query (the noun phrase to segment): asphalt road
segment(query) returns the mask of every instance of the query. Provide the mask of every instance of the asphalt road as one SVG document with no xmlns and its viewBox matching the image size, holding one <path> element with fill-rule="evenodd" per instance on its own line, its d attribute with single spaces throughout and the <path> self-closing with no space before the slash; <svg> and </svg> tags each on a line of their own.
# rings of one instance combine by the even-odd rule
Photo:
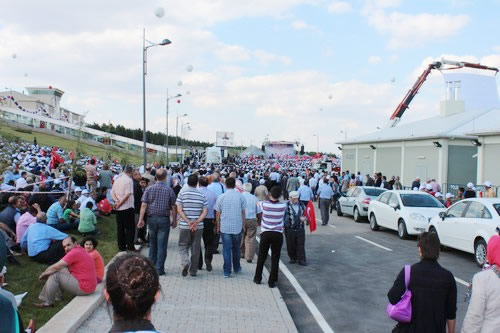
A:
<svg viewBox="0 0 500 333">
<path fill-rule="evenodd" d="M 371 231 L 367 222 L 357 223 L 350 217 L 337 217 L 335 211 L 330 216 L 329 226 L 322 226 L 318 220 L 318 229 L 313 233 L 306 232 L 306 255 L 309 266 L 304 267 L 289 263 L 285 245 L 283 246 L 281 260 L 291 272 L 332 329 L 336 332 L 390 332 L 396 323 L 386 316 L 385 308 L 388 301 L 386 295 L 398 273 L 405 264 L 412 264 L 419 261 L 416 237 L 406 241 L 399 239 L 396 232 L 383 229 L 377 232 Z M 299 332 L 322 332 L 320 327 L 304 302 L 284 274 L 280 272 L 278 285 Z M 456 278 L 468 283 L 479 269 L 475 264 L 472 255 L 449 249 L 441 252 L 439 263 L 454 274 Z M 457 332 L 459 332 L 468 306 L 464 301 L 466 286 L 457 282 L 458 295 L 457 300 Z M 371 241 L 385 248 L 379 247 L 366 241 Z M 321 217 L 318 210 L 315 217 Z"/>
</svg>

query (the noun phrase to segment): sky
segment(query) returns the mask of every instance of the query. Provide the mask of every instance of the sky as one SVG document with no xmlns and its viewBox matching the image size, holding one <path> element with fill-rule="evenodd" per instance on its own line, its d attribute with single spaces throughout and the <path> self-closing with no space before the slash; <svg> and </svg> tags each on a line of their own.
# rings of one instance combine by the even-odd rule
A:
<svg viewBox="0 0 500 333">
<path fill-rule="evenodd" d="M 148 74 L 146 78 L 147 128 L 153 131 L 165 131 L 167 90 L 170 97 L 182 93 L 179 104 L 176 99 L 170 100 L 169 135 L 175 134 L 177 114 L 189 114 L 179 120 L 179 128 L 186 122 L 191 130 L 183 133 L 191 139 L 215 142 L 216 131 L 233 131 L 236 145 L 262 145 L 263 139 L 297 141 L 305 145 L 305 151 L 316 151 L 337 152 L 337 141 L 369 133 L 385 126 L 397 105 L 427 65 L 442 57 L 500 67 L 500 41 L 498 37 L 498 17 L 500 0 L 469 1 L 465 0 L 360 0 L 348 1 L 326 0 L 160 0 L 140 1 L 126 0 L 46 1 L 24 0 L 4 4 L 0 17 L 0 89 L 14 89 L 20 91 L 29 86 L 53 86 L 65 91 L 60 105 L 78 113 L 87 113 L 86 122 L 109 122 L 135 128 L 142 127 L 142 58 L 143 28 L 148 40 L 156 43 L 167 37 L 173 44 L 148 48 Z M 402 123 L 426 118 L 439 113 L 439 103 L 444 93 L 443 77 L 439 72 L 433 72 L 405 114 Z"/>
</svg>

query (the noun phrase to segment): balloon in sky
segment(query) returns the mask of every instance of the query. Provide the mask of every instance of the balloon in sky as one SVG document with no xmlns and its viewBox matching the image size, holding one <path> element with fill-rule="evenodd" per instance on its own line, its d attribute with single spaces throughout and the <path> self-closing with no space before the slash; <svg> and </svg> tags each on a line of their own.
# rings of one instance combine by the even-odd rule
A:
<svg viewBox="0 0 500 333">
<path fill-rule="evenodd" d="M 15 59 L 17 58 L 17 56 L 14 52 L 14 54 L 12 54 L 12 58 Z"/>
<path fill-rule="evenodd" d="M 26 73 L 25 72 L 24 77 L 28 77 L 28 73 Z"/>
<path fill-rule="evenodd" d="M 391 81 L 393 84 L 396 80 L 396 78 L 394 77 L 393 78 L 392 76 Z"/>
<path fill-rule="evenodd" d="M 320 111 L 323 111 L 323 108 L 320 108 Z"/>
<path fill-rule="evenodd" d="M 186 95 L 190 95 L 191 92 L 188 90 L 187 92 L 186 90 Z"/>
<path fill-rule="evenodd" d="M 177 83 L 178 86 L 182 86 L 183 83 L 180 79 Z"/>
<path fill-rule="evenodd" d="M 193 70 L 193 66 L 192 65 L 188 65 L 186 68 L 187 73 L 188 72 L 192 72 Z"/>
<path fill-rule="evenodd" d="M 331 95 L 330 93 L 328 96 L 329 99 L 332 99 L 333 97 L 332 93 Z"/>
<path fill-rule="evenodd" d="M 164 16 L 165 12 L 165 10 L 164 9 L 160 7 L 161 8 L 157 8 L 155 11 L 155 16 L 159 18 L 162 18 Z"/>
</svg>

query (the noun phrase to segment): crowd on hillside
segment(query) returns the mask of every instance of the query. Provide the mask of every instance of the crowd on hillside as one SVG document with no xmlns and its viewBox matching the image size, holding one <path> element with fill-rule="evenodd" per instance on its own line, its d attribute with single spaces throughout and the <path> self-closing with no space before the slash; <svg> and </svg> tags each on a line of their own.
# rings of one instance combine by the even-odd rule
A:
<svg viewBox="0 0 500 333">
<path fill-rule="evenodd" d="M 199 269 L 213 270 L 212 261 L 222 242 L 223 278 L 242 272 L 240 258 L 252 263 L 257 254 L 257 259 L 253 281 L 261 285 L 263 269 L 269 250 L 272 256 L 268 286 L 273 289 L 277 285 L 281 248 L 285 241 L 290 264 L 308 265 L 305 248 L 305 229 L 314 230 L 316 222 L 309 209 L 314 201 L 319 201 L 322 225 L 328 225 L 330 207 L 334 199 L 349 193 L 349 188 L 362 185 L 396 189 L 404 189 L 398 177 L 387 178 L 380 173 L 366 177 L 346 171 L 341 174 L 314 169 L 311 158 L 289 157 L 262 159 L 233 157 L 219 164 L 206 164 L 197 159 L 182 166 L 163 167 L 156 163 L 135 168 L 88 157 L 79 158 L 73 163 L 73 154 L 57 148 L 24 143 L 20 144 L 0 141 L 0 158 L 8 165 L 3 175 L 0 196 L 6 206 L 0 211 L 0 246 L 9 265 L 17 264 L 16 256 L 27 255 L 30 259 L 49 266 L 38 278 L 46 281 L 35 306 L 42 308 L 50 307 L 61 298 L 63 292 L 72 295 L 89 295 L 103 279 L 116 317 L 113 330 L 124 331 L 136 329 L 153 330 L 151 322 L 144 319 L 151 307 L 159 290 L 159 277 L 164 275 L 170 229 L 179 227 L 178 249 L 182 263 L 182 277 L 196 276 Z M 120 254 L 104 275 L 104 262 L 97 249 L 100 217 L 114 212 L 116 220 L 116 240 Z M 0 307 L 5 297 L 10 304 L 10 312 L 0 312 L 0 319 L 18 317 L 17 306 L 12 294 L 2 288 L 7 265 L 0 259 Z M 427 192 L 440 199 L 441 186 L 432 178 L 423 183 L 417 178 L 409 188 Z M 149 245 L 149 261 L 135 253 L 141 244 Z M 396 299 L 401 287 L 399 281 L 390 294 L 391 301 Z M 470 183 L 463 196 L 468 197 L 474 186 Z M 140 302 L 144 311 L 132 312 Z M 260 226 L 260 246 L 255 242 Z M 424 249 L 432 239 L 418 244 Z"/>
</svg>

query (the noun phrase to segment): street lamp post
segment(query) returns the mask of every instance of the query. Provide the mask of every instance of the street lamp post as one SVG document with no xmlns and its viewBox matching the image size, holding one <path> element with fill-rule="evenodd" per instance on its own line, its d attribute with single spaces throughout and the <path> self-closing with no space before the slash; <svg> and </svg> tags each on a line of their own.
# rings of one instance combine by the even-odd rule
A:
<svg viewBox="0 0 500 333">
<path fill-rule="evenodd" d="M 313 136 L 316 136 L 317 140 L 317 149 L 316 153 L 319 153 L 319 134 L 313 134 Z"/>
<path fill-rule="evenodd" d="M 183 157 L 182 160 L 183 161 L 186 156 L 186 152 L 187 146 L 185 149 L 184 147 L 185 141 L 185 137 L 187 137 L 187 136 L 186 132 L 192 128 L 189 127 L 190 123 L 189 122 L 185 123 L 182 122 L 181 127 L 181 135 L 180 140 L 181 138 L 181 156 Z"/>
<path fill-rule="evenodd" d="M 143 154 L 143 158 L 144 168 L 147 164 L 147 158 L 146 135 L 146 89 L 145 84 L 147 72 L 147 49 L 151 47 L 158 46 L 164 46 L 172 43 L 169 39 L 164 39 L 159 43 L 153 43 L 145 39 L 145 29 L 143 29 Z M 146 46 L 146 40 L 150 45 Z"/>
<path fill-rule="evenodd" d="M 176 96 L 169 97 L 168 94 L 168 88 L 167 90 L 166 109 L 166 165 L 170 164 L 169 163 L 169 144 L 168 140 L 169 130 L 169 106 L 169 100 L 173 98 L 178 98 L 182 96 L 181 94 L 177 94 Z"/>
<path fill-rule="evenodd" d="M 176 161 L 179 162 L 178 157 L 178 122 L 179 118 L 186 117 L 187 115 L 186 113 L 180 116 L 177 113 L 176 122 L 176 153 Z"/>
</svg>

